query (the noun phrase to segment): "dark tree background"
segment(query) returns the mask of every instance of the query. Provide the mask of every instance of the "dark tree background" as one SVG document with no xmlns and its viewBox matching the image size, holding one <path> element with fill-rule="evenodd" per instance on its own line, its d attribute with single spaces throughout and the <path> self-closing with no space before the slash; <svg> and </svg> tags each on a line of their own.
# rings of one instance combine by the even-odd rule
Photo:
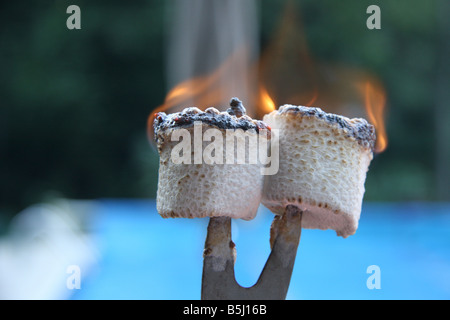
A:
<svg viewBox="0 0 450 320">
<path fill-rule="evenodd" d="M 27 206 L 54 197 L 82 198 L 125 197 L 141 198 L 154 197 L 156 191 L 158 160 L 157 153 L 149 146 L 146 136 L 146 119 L 152 109 L 161 104 L 168 89 L 165 85 L 165 14 L 170 8 L 170 1 L 55 1 L 2 1 L 0 8 L 0 223 Z M 388 107 L 387 128 L 389 140 L 388 150 L 374 158 L 368 175 L 365 201 L 450 201 L 449 180 L 450 151 L 449 42 L 450 2 L 445 0 L 421 0 L 373 1 L 297 0 L 297 5 L 311 53 L 318 59 L 361 67 L 377 75 L 386 87 Z M 261 0 L 260 5 L 261 47 L 266 46 L 284 7 L 283 1 Z M 382 30 L 369 31 L 366 27 L 366 8 L 372 4 L 380 5 Z M 66 8 L 72 4 L 80 5 L 82 29 L 70 31 L 66 28 Z"/>
</svg>

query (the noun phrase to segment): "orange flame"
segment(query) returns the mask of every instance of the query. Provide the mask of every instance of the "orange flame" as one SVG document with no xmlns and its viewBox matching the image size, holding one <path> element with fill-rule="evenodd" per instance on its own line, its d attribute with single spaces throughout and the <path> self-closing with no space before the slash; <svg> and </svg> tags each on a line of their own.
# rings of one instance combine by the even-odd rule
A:
<svg viewBox="0 0 450 320">
<path fill-rule="evenodd" d="M 260 106 L 260 111 L 264 113 L 264 114 L 269 113 L 277 109 L 275 103 L 269 94 L 264 86 L 261 86 L 260 89 L 260 101 L 259 108 Z"/>
<path fill-rule="evenodd" d="M 270 91 L 270 101 L 278 101 L 284 104 L 288 104 L 320 107 L 326 112 L 342 115 L 350 118 L 359 117 L 366 117 L 369 123 L 375 126 L 377 138 L 375 152 L 383 152 L 387 146 L 387 138 L 384 121 L 385 105 L 386 99 L 384 89 L 380 81 L 372 75 L 362 69 L 317 61 L 313 57 L 310 51 L 296 5 L 293 1 L 287 1 L 279 26 L 261 57 L 259 69 L 260 79 L 260 108 L 266 112 L 267 106 L 266 100 Z"/>
<path fill-rule="evenodd" d="M 195 106 L 203 110 L 208 107 L 227 108 L 230 98 L 235 96 L 243 100 L 249 116 L 261 119 L 264 115 L 273 111 L 278 107 L 277 103 L 320 107 L 325 111 L 349 117 L 363 117 L 365 109 L 368 122 L 375 126 L 377 137 L 375 152 L 383 152 L 387 146 L 387 138 L 384 121 L 386 97 L 383 86 L 376 78 L 360 69 L 322 63 L 312 59 L 294 2 L 288 1 L 285 8 L 279 28 L 258 61 L 249 67 L 249 49 L 243 45 L 236 50 L 211 73 L 189 79 L 179 84 L 169 91 L 162 105 L 155 109 L 148 118 L 147 126 L 149 138 L 152 141 L 154 115 L 158 112 L 177 112 L 187 107 Z"/>
<path fill-rule="evenodd" d="M 316 88 L 314 88 L 313 96 L 310 101 L 306 104 L 304 105 L 309 107 L 311 106 L 315 103 L 318 97 L 318 89 Z"/>
<path fill-rule="evenodd" d="M 367 81 L 364 86 L 364 92 L 365 106 L 368 117 L 368 121 L 375 126 L 377 137 L 375 151 L 379 153 L 385 150 L 387 146 L 387 136 L 385 128 L 384 119 L 384 115 L 386 100 L 385 93 L 381 85 L 371 82 Z"/>
<path fill-rule="evenodd" d="M 245 74 L 244 70 L 248 69 L 249 52 L 244 45 L 233 52 L 219 67 L 208 74 L 189 79 L 180 83 L 170 90 L 165 99 L 164 103 L 151 112 L 147 120 L 147 131 L 149 139 L 152 140 L 154 115 L 158 112 L 176 112 L 180 111 L 184 108 L 194 106 L 204 110 L 208 107 L 227 108 L 230 99 L 235 96 L 240 98 L 247 97 L 244 102 L 247 109 L 247 113 L 252 114 L 252 101 L 251 99 L 253 78 L 254 68 L 252 68 L 250 74 Z"/>
</svg>

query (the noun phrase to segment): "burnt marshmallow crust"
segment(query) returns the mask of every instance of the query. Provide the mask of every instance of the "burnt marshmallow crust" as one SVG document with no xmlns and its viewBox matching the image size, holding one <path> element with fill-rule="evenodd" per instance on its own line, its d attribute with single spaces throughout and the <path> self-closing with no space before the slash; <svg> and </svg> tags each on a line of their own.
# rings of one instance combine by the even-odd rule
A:
<svg viewBox="0 0 450 320">
<path fill-rule="evenodd" d="M 284 105 L 278 110 L 272 112 L 264 117 L 264 121 L 273 129 L 272 135 L 278 134 L 279 144 L 279 168 L 278 173 L 272 176 L 267 176 L 264 187 L 262 203 L 275 214 L 283 214 L 287 205 L 295 205 L 304 211 L 302 219 L 302 227 L 321 230 L 331 229 L 335 230 L 338 236 L 347 237 L 354 234 L 357 230 L 361 211 L 362 201 L 365 190 L 364 185 L 369 165 L 372 159 L 376 136 L 374 127 L 365 120 L 360 118 L 350 119 L 339 115 L 327 113 L 318 108 L 300 106 Z"/>
<path fill-rule="evenodd" d="M 182 129 L 187 130 L 193 138 L 195 123 L 201 123 L 202 134 L 212 128 L 220 131 L 223 138 L 223 150 L 226 149 L 225 137 L 227 130 L 242 130 L 248 135 L 258 136 L 263 139 L 270 140 L 270 128 L 262 121 L 254 120 L 246 115 L 246 111 L 240 100 L 234 97 L 230 102 L 230 108 L 225 112 L 220 112 L 214 108 L 208 108 L 204 112 L 195 107 L 187 108 L 180 112 L 171 114 L 159 113 L 155 114 L 154 125 L 155 139 L 160 157 L 158 188 L 157 193 L 157 210 L 162 217 L 181 217 L 188 218 L 224 216 L 249 220 L 254 218 L 261 201 L 264 179 L 261 170 L 262 165 L 258 163 L 230 164 L 224 161 L 220 164 L 194 163 L 173 163 L 172 152 L 179 142 L 171 139 L 172 134 Z M 258 153 L 258 146 L 249 144 L 245 151 L 246 155 Z M 202 151 L 209 145 L 210 141 L 202 141 Z M 237 137 L 237 143 L 241 142 L 246 137 Z M 237 153 L 236 145 L 232 149 L 227 151 Z M 194 150 L 194 144 L 191 140 L 191 150 Z M 263 128 L 266 135 L 261 135 Z"/>
</svg>

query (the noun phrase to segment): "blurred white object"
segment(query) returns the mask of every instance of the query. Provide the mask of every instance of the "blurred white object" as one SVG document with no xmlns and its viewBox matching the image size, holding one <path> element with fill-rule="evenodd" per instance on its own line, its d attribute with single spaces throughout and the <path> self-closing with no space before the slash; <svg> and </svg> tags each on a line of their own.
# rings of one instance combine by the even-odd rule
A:
<svg viewBox="0 0 450 320">
<path fill-rule="evenodd" d="M 0 239 L 0 299 L 68 299 L 73 293 L 74 289 L 68 285 L 68 279 L 71 275 L 71 266 L 76 266 L 81 274 L 81 289 L 83 285 L 83 279 L 97 263 L 99 256 L 91 236 L 82 230 L 82 222 L 85 214 L 92 211 L 94 203 L 86 201 L 65 201 L 61 200 L 53 204 L 39 204 L 26 209 L 15 217 L 11 223 L 9 232 L 5 238 Z"/>
</svg>

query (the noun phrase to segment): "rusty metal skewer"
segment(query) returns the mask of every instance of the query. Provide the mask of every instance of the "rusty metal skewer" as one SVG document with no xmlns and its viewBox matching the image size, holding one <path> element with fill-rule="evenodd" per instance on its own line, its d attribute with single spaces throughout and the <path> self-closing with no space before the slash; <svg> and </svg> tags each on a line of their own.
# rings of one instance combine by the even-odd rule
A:
<svg viewBox="0 0 450 320">
<path fill-rule="evenodd" d="M 287 294 L 300 238 L 301 228 L 302 211 L 296 206 L 288 205 L 283 216 L 276 216 L 272 224 L 270 241 L 272 250 L 261 274 L 255 285 L 247 288 L 241 286 L 236 282 L 234 270 L 235 250 L 231 237 L 231 217 L 212 217 L 209 222 L 204 252 L 201 299 L 208 300 L 284 300 Z"/>
</svg>

